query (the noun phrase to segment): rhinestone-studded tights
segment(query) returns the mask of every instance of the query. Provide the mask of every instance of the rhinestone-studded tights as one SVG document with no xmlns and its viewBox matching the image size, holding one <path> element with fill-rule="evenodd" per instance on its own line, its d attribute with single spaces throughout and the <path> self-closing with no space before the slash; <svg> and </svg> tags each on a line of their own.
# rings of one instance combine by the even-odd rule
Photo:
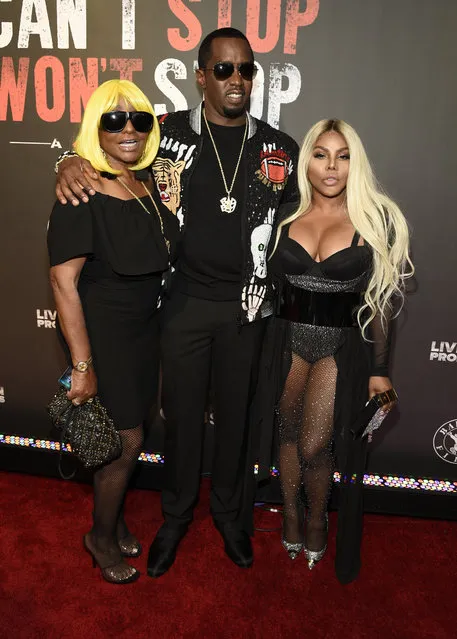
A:
<svg viewBox="0 0 457 639">
<path fill-rule="evenodd" d="M 121 556 L 117 540 L 125 538 L 129 533 L 124 520 L 123 509 L 124 501 L 128 483 L 141 450 L 143 442 L 143 430 L 142 426 L 119 431 L 122 445 L 122 453 L 119 458 L 99 469 L 94 475 L 94 500 L 93 525 L 90 535 L 92 546 L 97 548 L 97 559 L 100 559 L 100 564 L 111 565 L 121 561 Z"/>
<path fill-rule="evenodd" d="M 292 353 L 292 364 L 286 382 L 279 409 L 280 459 L 280 476 L 284 505 L 284 521 L 283 536 L 289 543 L 305 542 L 309 550 L 321 550 L 326 542 L 326 524 L 325 517 L 333 470 L 332 438 L 337 368 L 333 356 L 327 356 L 310 363 L 295 353 Z M 304 524 L 304 509 L 306 505 L 306 528 Z M 302 493 L 305 499 L 303 504 Z"/>
</svg>

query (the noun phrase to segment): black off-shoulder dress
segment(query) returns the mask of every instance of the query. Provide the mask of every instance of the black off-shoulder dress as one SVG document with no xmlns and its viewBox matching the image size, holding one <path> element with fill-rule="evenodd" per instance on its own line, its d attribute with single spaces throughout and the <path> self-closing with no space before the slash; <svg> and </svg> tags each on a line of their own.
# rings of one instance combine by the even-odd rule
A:
<svg viewBox="0 0 457 639">
<path fill-rule="evenodd" d="M 144 420 L 157 397 L 159 362 L 159 344 L 158 309 L 163 273 L 168 269 L 169 259 L 157 214 L 148 196 L 140 199 L 149 211 L 149 216 L 136 199 L 124 200 L 97 192 L 88 202 L 75 207 L 56 202 L 50 218 L 48 233 L 48 248 L 51 266 L 61 264 L 73 258 L 83 256 L 88 257 L 79 277 L 78 290 L 83 308 L 98 384 L 99 396 L 119 430 L 136 427 Z M 163 219 L 166 238 L 175 246 L 179 233 L 177 221 L 154 193 L 154 198 Z"/>
</svg>

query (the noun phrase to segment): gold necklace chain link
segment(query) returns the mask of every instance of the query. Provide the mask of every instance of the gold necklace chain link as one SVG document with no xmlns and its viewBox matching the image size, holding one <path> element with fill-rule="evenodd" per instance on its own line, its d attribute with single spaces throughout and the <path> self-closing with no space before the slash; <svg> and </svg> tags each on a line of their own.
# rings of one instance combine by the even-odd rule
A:
<svg viewBox="0 0 457 639">
<path fill-rule="evenodd" d="M 166 238 L 164 228 L 163 220 L 158 207 L 156 203 L 153 198 L 151 193 L 144 183 L 145 182 L 141 182 L 143 187 L 150 199 L 156 211 L 160 224 L 161 232 L 165 242 L 168 253 L 170 256 L 170 241 Z M 152 215 L 148 209 L 138 196 L 134 193 L 122 179 L 118 176 L 116 178 L 125 189 L 133 196 L 146 212 L 148 215 Z"/>
<path fill-rule="evenodd" d="M 219 155 L 218 150 L 211 131 L 208 122 L 206 115 L 206 111 L 207 110 L 203 109 L 203 115 L 206 126 L 214 149 L 224 184 L 225 190 L 227 194 L 227 198 L 230 199 L 234 184 L 236 179 L 244 148 L 247 135 L 248 125 L 247 117 L 246 119 L 245 130 L 242 143 L 235 170 L 231 184 L 229 190 L 227 183 L 221 160 Z"/>
</svg>

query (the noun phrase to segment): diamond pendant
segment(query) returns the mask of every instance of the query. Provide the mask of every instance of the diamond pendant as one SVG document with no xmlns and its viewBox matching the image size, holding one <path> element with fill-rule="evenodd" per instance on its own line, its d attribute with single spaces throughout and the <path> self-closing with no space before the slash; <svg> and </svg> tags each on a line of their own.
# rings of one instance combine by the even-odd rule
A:
<svg viewBox="0 0 457 639">
<path fill-rule="evenodd" d="M 236 207 L 237 203 L 236 199 L 230 196 L 229 196 L 222 198 L 220 201 L 221 207 L 221 211 L 224 213 L 233 213 Z"/>
</svg>

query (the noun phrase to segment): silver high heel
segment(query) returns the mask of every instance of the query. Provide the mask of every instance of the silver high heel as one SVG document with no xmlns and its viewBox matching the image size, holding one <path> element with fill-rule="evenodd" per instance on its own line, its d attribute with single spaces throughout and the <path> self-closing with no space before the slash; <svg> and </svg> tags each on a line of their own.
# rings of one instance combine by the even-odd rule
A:
<svg viewBox="0 0 457 639">
<path fill-rule="evenodd" d="M 284 527 L 281 539 L 281 543 L 284 548 L 288 554 L 291 560 L 295 560 L 301 552 L 304 546 L 304 542 L 299 542 L 293 543 L 286 540 L 284 536 Z M 305 515 L 305 510 L 304 506 L 301 502 L 298 506 L 298 515 L 299 519 L 304 521 Z"/>
<path fill-rule="evenodd" d="M 299 555 L 304 546 L 303 543 L 294 543 L 288 542 L 282 537 L 281 541 L 282 545 L 288 554 L 291 560 L 295 560 Z"/>
<path fill-rule="evenodd" d="M 311 571 L 315 565 L 322 559 L 327 549 L 327 542 L 322 549 L 318 551 L 314 551 L 309 549 L 303 544 L 304 553 L 308 562 L 308 567 Z M 326 512 L 325 521 L 325 529 L 328 534 L 328 515 Z"/>
</svg>

